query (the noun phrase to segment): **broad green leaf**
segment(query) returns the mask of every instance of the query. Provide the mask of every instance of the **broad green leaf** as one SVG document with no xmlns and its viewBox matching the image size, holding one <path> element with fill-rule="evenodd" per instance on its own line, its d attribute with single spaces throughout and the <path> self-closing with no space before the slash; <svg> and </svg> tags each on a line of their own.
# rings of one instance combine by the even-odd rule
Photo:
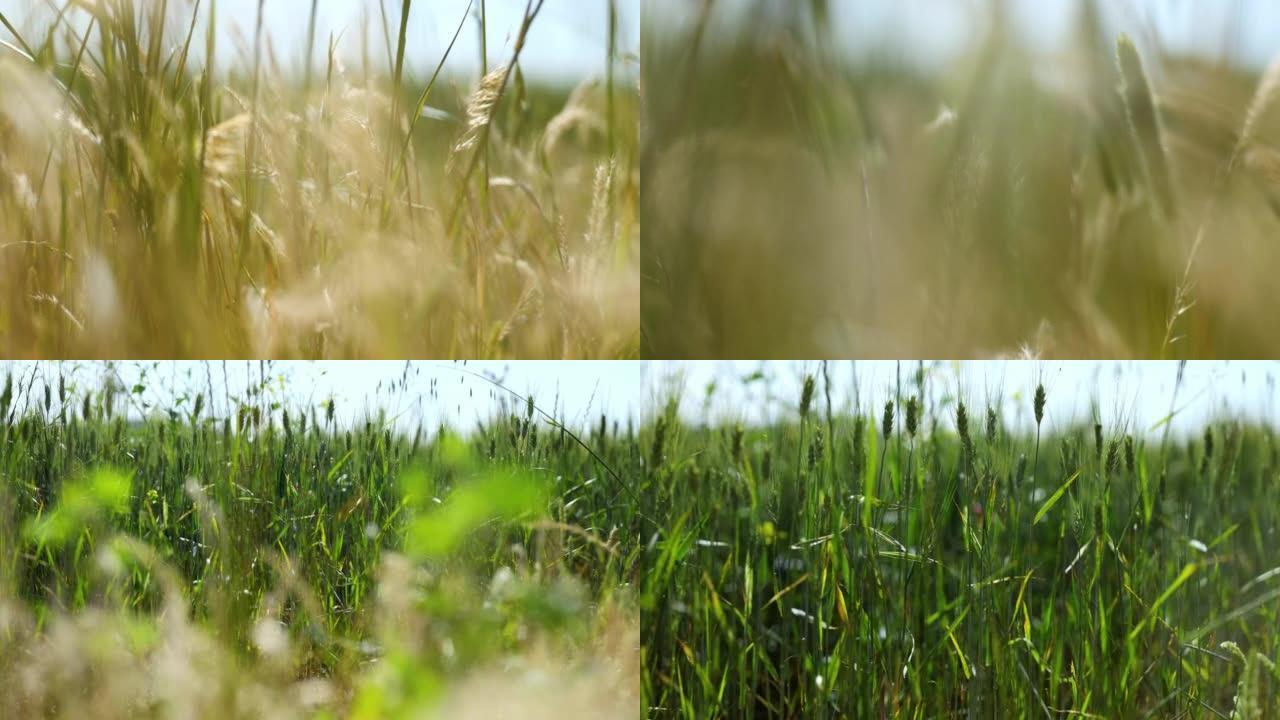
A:
<svg viewBox="0 0 1280 720">
<path fill-rule="evenodd" d="M 510 521 L 545 509 L 547 500 L 545 487 L 530 474 L 515 470 L 497 470 L 479 479 L 465 483 L 450 493 L 441 506 L 431 508 L 413 520 L 407 530 L 405 548 L 410 555 L 422 558 L 436 558 L 449 554 L 471 533 L 483 525 L 493 521 Z"/>
</svg>

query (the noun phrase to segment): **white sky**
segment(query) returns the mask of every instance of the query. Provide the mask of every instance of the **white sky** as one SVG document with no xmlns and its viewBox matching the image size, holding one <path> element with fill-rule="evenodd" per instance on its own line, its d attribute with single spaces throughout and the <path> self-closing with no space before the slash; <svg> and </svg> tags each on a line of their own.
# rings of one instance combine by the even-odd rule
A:
<svg viewBox="0 0 1280 720">
<path fill-rule="evenodd" d="M 608 0 L 547 0 L 530 34 L 523 56 L 526 72 L 533 77 L 572 83 L 604 73 L 607 53 Z M 345 59 L 350 66 L 359 58 L 363 17 L 367 11 L 371 58 L 386 66 L 379 1 L 385 3 L 392 42 L 396 43 L 401 6 L 399 0 L 318 0 L 317 56 L 323 56 L 330 33 L 343 36 Z M 469 0 L 414 0 L 407 37 L 409 68 L 417 74 L 427 74 L 435 67 L 467 10 Z M 299 62 L 304 52 L 311 3 L 307 0 L 265 0 L 264 25 L 280 58 Z M 251 46 L 258 0 L 217 0 L 220 29 L 239 28 L 240 42 L 232 32 L 220 32 L 219 63 L 246 56 L 242 48 Z M 492 65 L 509 60 L 526 4 L 526 0 L 485 0 L 488 14 L 488 54 Z M 616 0 L 619 13 L 619 54 L 633 58 L 620 69 L 635 72 L 639 41 L 639 0 Z M 473 17 L 463 31 L 446 67 L 458 73 L 475 73 L 479 67 L 479 25 Z M 47 21 L 49 0 L 0 0 L 0 10 L 25 32 Z M 172 13 L 190 7 L 191 0 L 171 0 Z M 481 0 L 475 0 L 473 14 L 479 10 Z M 211 0 L 202 0 L 206 10 Z M 0 39 L 8 34 L 0 28 Z"/>
<path fill-rule="evenodd" d="M 1106 428 L 1136 434 L 1151 432 L 1155 424 L 1170 414 L 1178 363 L 1171 361 L 1116 362 L 1062 361 L 926 362 L 935 401 L 961 396 L 977 418 L 984 417 L 987 404 L 1001 408 L 1003 418 L 1009 425 L 1033 428 L 1031 401 L 1037 382 L 1044 382 L 1047 394 L 1045 429 L 1094 418 L 1093 407 Z M 680 390 L 682 416 L 690 420 L 707 417 L 751 423 L 796 415 L 803 375 L 812 374 L 819 378 L 818 405 L 825 413 L 820 362 L 710 361 L 647 363 L 644 382 L 649 398 L 662 396 L 660 390 L 674 383 Z M 1177 397 L 1177 413 L 1172 422 L 1174 432 L 1200 433 L 1205 422 L 1224 417 L 1247 418 L 1280 426 L 1280 395 L 1275 381 L 1280 372 L 1280 362 L 1228 362 L 1206 361 L 1188 363 Z M 833 404 L 837 410 L 852 406 L 855 376 L 863 408 L 873 408 L 877 416 L 885 401 L 891 399 L 899 365 L 893 361 L 830 362 Z M 909 379 L 918 366 L 917 362 L 901 362 L 904 399 L 914 391 Z M 761 370 L 769 380 L 743 384 L 742 379 Z M 717 390 L 708 402 L 705 387 L 714 380 Z"/>
<path fill-rule="evenodd" d="M 420 425 L 430 430 L 443 423 L 462 431 L 473 429 L 478 421 L 489 420 L 501 399 L 513 401 L 512 397 L 473 373 L 490 376 L 521 395 L 532 394 L 537 405 L 572 427 L 595 427 L 602 412 L 622 423 L 639 417 L 640 364 L 622 361 L 420 362 L 391 361 L 317 362 L 271 362 L 268 373 L 274 397 L 288 407 L 318 407 L 332 396 L 340 420 L 347 422 L 373 416 L 382 408 L 406 432 Z M 232 398 L 241 397 L 251 375 L 256 385 L 260 366 L 257 362 L 239 361 L 215 362 L 182 361 L 176 362 L 126 362 L 114 364 L 126 389 L 141 382 L 147 389 L 136 400 L 155 409 L 166 409 L 181 392 L 206 394 L 206 406 L 220 417 L 227 415 L 224 388 L 230 388 Z M 54 389 L 61 369 L 81 387 L 102 387 L 106 364 L 90 362 L 4 362 L 0 364 L 0 381 L 12 369 L 16 384 L 35 371 L 37 401 L 42 400 L 39 378 L 47 378 Z M 403 390 L 397 383 L 407 377 Z M 206 391 L 211 379 L 214 392 Z"/>
<path fill-rule="evenodd" d="M 1161 43 L 1172 50 L 1198 53 L 1261 68 L 1280 51 L 1280 3 L 1275 0 L 1102 0 L 1099 4 L 1109 31 L 1113 34 L 1123 31 L 1141 40 L 1154 32 Z M 831 0 L 836 35 L 846 53 L 855 58 L 874 52 L 888 53 L 924 68 L 943 68 L 981 39 L 985 28 L 984 14 L 991 0 Z M 1049 57 L 1062 50 L 1082 0 L 1004 0 L 1023 43 Z M 655 8 L 652 18 L 683 23 L 695 18 L 698 4 L 682 0 L 651 0 Z M 731 19 L 734 5 L 741 7 L 760 0 L 719 0 L 721 19 Z M 771 0 L 778 6 L 795 0 Z"/>
<path fill-rule="evenodd" d="M 683 416 L 692 423 L 710 419 L 755 423 L 795 415 L 803 376 L 808 373 L 821 378 L 821 363 L 796 361 L 594 361 L 444 362 L 365 361 L 359 362 L 279 362 L 269 365 L 274 397 L 290 407 L 316 407 L 333 396 L 342 421 L 361 419 L 384 409 L 405 430 L 446 424 L 464 431 L 489 418 L 500 401 L 510 397 L 473 373 L 495 377 L 520 394 L 532 393 L 538 405 L 573 427 L 593 427 L 602 412 L 623 424 L 655 410 L 668 389 L 675 388 Z M 1177 362 L 1003 361 L 927 362 L 933 404 L 960 395 L 981 419 L 988 404 L 1002 408 L 1003 419 L 1011 425 L 1032 428 L 1031 397 L 1038 381 L 1047 388 L 1046 430 L 1098 417 L 1108 429 L 1142 435 L 1171 412 Z M 1187 363 L 1172 425 L 1174 431 L 1198 434 L 1208 420 L 1241 417 L 1280 426 L 1280 362 L 1202 362 Z M 247 373 L 258 376 L 258 362 L 207 362 L 116 363 L 121 380 L 129 388 L 147 373 L 146 391 L 137 402 L 167 408 L 177 391 L 205 392 L 210 375 L 214 386 L 211 412 L 226 414 L 223 387 L 230 386 L 233 397 L 243 394 Z M 830 362 L 833 404 L 839 410 L 853 405 L 855 377 L 863 408 L 880 408 L 892 395 L 899 364 L 893 361 Z M 0 362 L 0 378 L 11 369 L 19 381 L 33 371 L 56 387 L 60 367 L 81 387 L 101 385 L 104 364 L 85 362 L 14 362 Z M 919 365 L 913 361 L 901 362 L 904 396 L 914 391 L 909 378 Z M 744 383 L 742 379 L 760 372 L 767 380 Z M 717 389 L 708 402 L 705 387 L 714 380 Z M 826 411 L 821 382 L 817 406 Z"/>
</svg>

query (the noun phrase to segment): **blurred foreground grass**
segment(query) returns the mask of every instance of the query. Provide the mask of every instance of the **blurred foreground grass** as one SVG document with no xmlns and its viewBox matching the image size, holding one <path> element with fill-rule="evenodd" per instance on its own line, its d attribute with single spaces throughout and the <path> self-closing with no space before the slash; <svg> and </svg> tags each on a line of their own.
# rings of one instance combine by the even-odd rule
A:
<svg viewBox="0 0 1280 720">
<path fill-rule="evenodd" d="M 1103 17 L 1143 17 L 1132 3 L 1075 2 L 1067 45 L 1051 55 L 1034 52 L 1014 28 L 1006 2 L 964 3 L 971 16 L 969 49 L 937 69 L 912 62 L 918 48 L 844 48 L 830 18 L 845 0 L 776 3 L 765 0 L 681 2 L 651 0 L 644 15 L 644 229 L 642 343 L 646 357 L 790 358 L 1055 356 L 1062 357 L 1276 357 L 1280 341 L 1265 310 L 1280 303 L 1280 111 L 1280 61 L 1262 76 L 1222 62 L 1168 52 L 1148 26 L 1135 28 L 1132 42 Z M 1186 12 L 1209 14 L 1211 3 Z"/>
</svg>

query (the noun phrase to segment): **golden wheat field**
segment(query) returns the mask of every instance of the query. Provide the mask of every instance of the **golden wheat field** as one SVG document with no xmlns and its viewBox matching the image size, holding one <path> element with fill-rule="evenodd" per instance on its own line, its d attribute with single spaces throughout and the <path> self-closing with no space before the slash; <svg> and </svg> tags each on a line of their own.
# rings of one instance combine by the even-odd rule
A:
<svg viewBox="0 0 1280 720">
<path fill-rule="evenodd" d="M 432 3 L 370 3 L 358 26 L 320 37 L 315 30 L 318 1 L 296 3 L 296 20 L 311 27 L 298 51 L 278 51 L 261 13 L 237 19 L 243 33 L 218 24 L 215 0 L 5 0 L 0 6 L 0 355 L 7 357 L 313 357 L 626 358 L 639 354 L 639 206 L 637 57 L 616 36 L 638 7 L 633 0 L 608 3 L 598 71 L 554 82 L 527 76 L 521 55 L 550 12 L 572 12 L 563 0 L 504 3 L 518 12 L 509 28 L 486 28 L 485 1 L 473 0 L 447 19 Z M 456 69 L 453 43 L 413 57 L 426 13 L 453 38 L 507 34 L 475 74 Z"/>
</svg>

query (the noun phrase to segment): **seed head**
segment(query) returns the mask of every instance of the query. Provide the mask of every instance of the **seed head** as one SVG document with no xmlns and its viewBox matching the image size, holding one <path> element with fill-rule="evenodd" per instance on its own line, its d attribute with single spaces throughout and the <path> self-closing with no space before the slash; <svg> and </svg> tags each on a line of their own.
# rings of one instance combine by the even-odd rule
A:
<svg viewBox="0 0 1280 720">
<path fill-rule="evenodd" d="M 811 473 L 823 455 L 824 449 L 824 441 L 822 429 L 819 427 L 809 448 L 808 459 L 808 468 Z"/>
<path fill-rule="evenodd" d="M 919 403 L 916 397 L 912 397 L 907 400 L 906 417 L 906 428 L 909 435 L 914 438 L 917 432 L 918 424 Z"/>
<path fill-rule="evenodd" d="M 967 410 L 963 402 L 958 403 L 956 421 L 957 429 L 966 456 L 971 456 L 972 444 L 969 429 Z"/>
<path fill-rule="evenodd" d="M 802 419 L 806 419 L 810 411 L 815 389 L 815 380 L 813 376 L 807 375 L 804 380 L 800 405 L 800 414 Z"/>
<path fill-rule="evenodd" d="M 1046 399 L 1046 394 L 1043 384 L 1038 384 L 1035 392 L 1033 405 L 1035 420 L 1038 427 L 1043 421 L 1043 415 Z"/>
<path fill-rule="evenodd" d="M 894 425 L 894 407 L 892 402 L 885 402 L 884 412 L 882 422 L 882 436 L 887 439 L 892 434 Z"/>
<path fill-rule="evenodd" d="M 1208 472 L 1214 452 L 1214 437 L 1212 427 L 1207 427 L 1205 431 L 1204 442 L 1204 454 L 1202 460 L 1200 472 L 1204 474 Z"/>
<path fill-rule="evenodd" d="M 855 471 L 860 475 L 865 467 L 866 458 L 865 455 L 865 435 L 863 418 L 859 415 L 855 420 L 853 436 L 853 451 Z"/>
<path fill-rule="evenodd" d="M 660 416 L 657 421 L 654 430 L 654 437 L 650 455 L 650 466 L 654 468 L 660 466 L 665 455 L 665 438 L 667 427 L 667 421 L 665 416 Z"/>
<path fill-rule="evenodd" d="M 993 407 L 987 407 L 986 440 L 988 444 L 994 444 L 997 433 L 997 413 Z"/>
</svg>

